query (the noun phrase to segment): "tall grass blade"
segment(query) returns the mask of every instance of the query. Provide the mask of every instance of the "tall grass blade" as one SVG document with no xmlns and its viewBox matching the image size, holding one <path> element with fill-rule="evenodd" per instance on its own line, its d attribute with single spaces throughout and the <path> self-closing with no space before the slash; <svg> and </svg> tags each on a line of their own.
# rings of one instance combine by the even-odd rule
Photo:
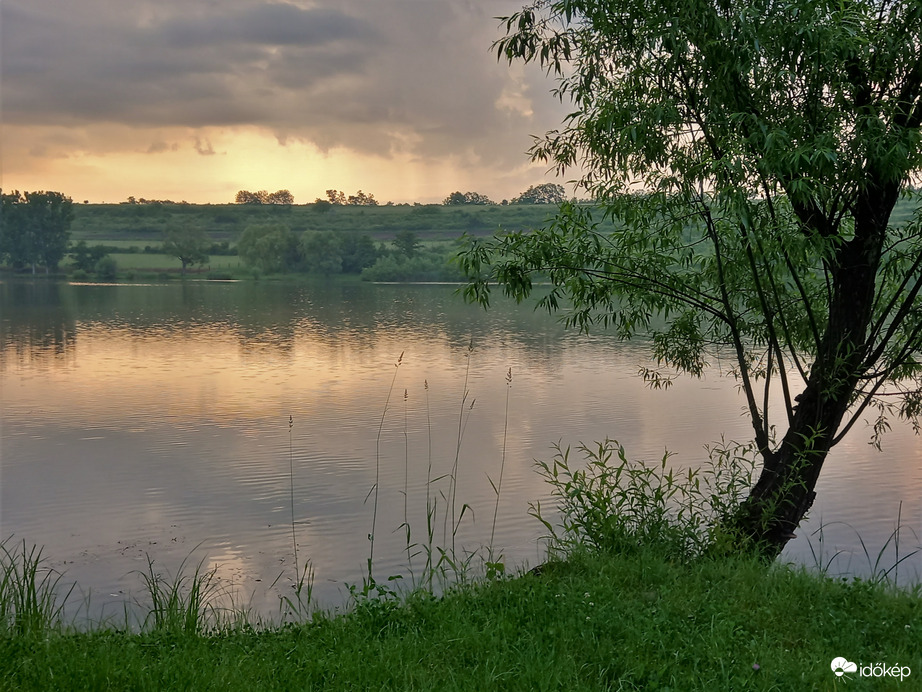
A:
<svg viewBox="0 0 922 692">
<path fill-rule="evenodd" d="M 61 619 L 65 605 L 76 587 L 73 583 L 61 596 L 58 589 L 64 574 L 43 564 L 42 549 L 35 546 L 28 547 L 24 539 L 19 547 L 11 549 L 7 546 L 9 538 L 0 543 L 0 635 L 5 633 L 21 636 L 39 636 L 62 626 Z"/>
<path fill-rule="evenodd" d="M 380 445 L 383 428 L 385 420 L 389 407 L 390 400 L 396 380 L 399 368 L 402 363 L 404 352 L 402 351 L 396 363 L 393 377 L 387 394 L 378 429 L 376 439 L 375 468 L 375 482 L 372 490 L 374 498 L 373 507 L 372 527 L 369 535 L 370 549 L 368 563 L 368 577 L 369 581 L 373 582 L 373 576 L 374 550 L 378 503 L 380 480 Z"/>
<path fill-rule="evenodd" d="M 293 416 L 290 413 L 289 422 L 289 450 L 290 472 L 290 499 L 291 521 L 292 540 L 294 561 L 295 581 L 297 583 L 299 579 L 299 564 L 295 526 L 294 487 L 293 455 L 292 440 Z"/>
<path fill-rule="evenodd" d="M 204 571 L 204 557 L 190 575 L 186 568 L 188 557 L 183 559 L 175 575 L 171 577 L 156 570 L 153 559 L 147 554 L 147 569 L 138 573 L 151 603 L 141 624 L 141 630 L 177 634 L 201 634 L 210 627 L 215 628 L 220 624 L 215 601 L 218 595 L 216 576 L 217 567 Z"/>
<path fill-rule="evenodd" d="M 458 477 L 460 453 L 464 430 L 466 426 L 465 411 L 469 392 L 468 387 L 471 364 L 471 358 L 474 348 L 473 339 L 470 340 L 466 356 L 467 361 L 458 421 L 458 428 L 454 460 L 450 476 L 449 499 L 449 506 L 446 510 L 446 520 L 448 509 L 451 513 L 452 535 L 452 551 L 456 549 L 455 538 L 459 522 L 456 511 L 456 500 Z M 473 400 L 467 409 L 468 415 L 473 406 Z M 443 540 L 445 539 L 443 528 Z"/>
<path fill-rule="evenodd" d="M 504 426 L 501 465 L 498 482 L 494 487 L 491 479 L 491 487 L 493 485 L 496 498 L 490 536 L 489 551 L 492 555 L 494 544 L 495 531 L 501 492 L 506 456 L 506 448 L 508 428 L 509 398 L 512 382 L 512 368 L 510 367 L 507 372 L 505 380 L 507 385 L 504 418 Z"/>
</svg>

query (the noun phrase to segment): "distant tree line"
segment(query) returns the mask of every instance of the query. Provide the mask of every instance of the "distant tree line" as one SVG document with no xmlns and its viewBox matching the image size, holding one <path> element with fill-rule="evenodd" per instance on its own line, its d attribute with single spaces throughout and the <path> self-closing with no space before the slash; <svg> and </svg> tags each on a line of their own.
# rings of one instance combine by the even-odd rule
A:
<svg viewBox="0 0 922 692">
<path fill-rule="evenodd" d="M 168 199 L 156 199 L 136 198 L 133 196 L 129 196 L 126 201 L 120 204 L 137 205 L 156 205 L 160 206 L 165 205 L 175 205 L 179 204 L 186 205 L 190 203 L 184 201 L 178 202 Z"/>
<path fill-rule="evenodd" d="M 264 190 L 253 192 L 245 190 L 241 190 L 236 194 L 235 201 L 238 204 L 263 205 L 290 205 L 294 204 L 294 197 L 289 190 L 285 189 L 270 193 Z"/>
<path fill-rule="evenodd" d="M 326 190 L 327 200 L 316 199 L 314 204 L 326 202 L 330 205 L 365 206 L 378 206 L 379 204 L 372 194 L 367 194 L 360 190 L 354 195 L 346 196 L 344 192 L 333 189 Z"/>
<path fill-rule="evenodd" d="M 464 192 L 457 191 L 448 195 L 443 201 L 443 205 L 449 206 L 462 205 L 493 205 L 496 203 L 485 195 L 475 192 Z"/>
<path fill-rule="evenodd" d="M 267 223 L 248 226 L 244 231 L 237 245 L 237 252 L 243 263 L 262 274 L 299 272 L 324 275 L 357 274 L 376 280 L 431 279 L 457 278 L 449 266 L 449 252 L 424 248 L 416 233 L 409 230 L 398 231 L 389 245 L 374 242 L 370 235 L 358 233 L 339 233 L 332 231 L 307 231 L 297 234 L 283 223 Z"/>
<path fill-rule="evenodd" d="M 559 204 L 566 200 L 565 189 L 560 184 L 545 183 L 532 186 L 510 201 L 504 199 L 502 204 Z M 359 190 L 353 195 L 346 195 L 342 190 L 328 189 L 326 193 L 326 199 L 316 198 L 313 204 L 314 208 L 323 212 L 334 206 L 380 206 L 373 194 Z M 267 204 L 290 205 L 294 203 L 294 196 L 287 190 L 280 190 L 274 193 L 265 191 L 253 192 L 241 190 L 237 193 L 235 201 L 239 204 Z M 476 192 L 464 192 L 456 191 L 451 193 L 442 201 L 442 205 L 493 205 L 498 204 L 486 195 Z"/>
<path fill-rule="evenodd" d="M 511 201 L 503 200 L 501 204 L 559 204 L 566 200 L 565 190 L 560 184 L 546 183 L 535 186 L 532 186 Z M 442 204 L 447 206 L 464 205 L 493 205 L 497 203 L 485 195 L 475 192 L 466 192 L 454 191 L 443 200 Z"/>
<path fill-rule="evenodd" d="M 513 199 L 511 203 L 516 204 L 558 204 L 563 203 L 566 199 L 565 189 L 560 184 L 545 183 L 535 186 L 531 186 L 517 197 Z"/>
</svg>

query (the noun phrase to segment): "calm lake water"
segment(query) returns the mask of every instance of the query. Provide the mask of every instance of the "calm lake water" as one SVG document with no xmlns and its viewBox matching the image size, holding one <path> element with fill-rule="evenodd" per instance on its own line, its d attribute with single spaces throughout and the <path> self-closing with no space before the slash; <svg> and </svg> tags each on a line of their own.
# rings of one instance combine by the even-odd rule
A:
<svg viewBox="0 0 922 692">
<path fill-rule="evenodd" d="M 699 466 L 707 457 L 702 447 L 721 438 L 747 440 L 750 432 L 734 381 L 713 374 L 701 380 L 681 379 L 668 391 L 650 391 L 635 374 L 650 358 L 644 343 L 621 343 L 609 336 L 568 334 L 548 315 L 502 302 L 488 312 L 462 303 L 452 286 L 177 282 L 164 285 L 78 285 L 10 280 L 0 284 L 0 537 L 42 546 L 49 562 L 90 597 L 90 617 L 120 616 L 123 603 L 141 593 L 137 572 L 152 559 L 156 568 L 174 572 L 183 559 L 215 568 L 222 585 L 239 593 L 238 603 L 271 617 L 293 582 L 292 493 L 299 560 L 309 559 L 316 574 L 314 595 L 326 607 L 344 604 L 350 584 L 361 584 L 369 553 L 376 468 L 379 480 L 374 576 L 407 575 L 405 517 L 414 543 L 426 542 L 426 497 L 436 504 L 435 543 L 448 548 L 452 537 L 443 534 L 451 469 L 458 458 L 456 511 L 468 504 L 456 541 L 458 553 L 489 542 L 504 445 L 506 451 L 494 544 L 510 565 L 535 564 L 543 559 L 542 526 L 527 514 L 530 501 L 552 506 L 548 488 L 534 470 L 533 459 L 551 459 L 553 445 L 617 438 L 632 457 L 657 461 L 668 448 L 675 466 Z M 895 424 L 880 453 L 867 444 L 871 430 L 860 426 L 833 451 L 819 484 L 817 504 L 783 559 L 814 564 L 814 551 L 834 560 L 831 572 L 867 574 L 883 548 L 882 566 L 897 561 L 889 537 L 902 513 L 901 555 L 918 548 L 922 514 L 922 447 L 907 425 Z M 918 578 L 922 561 L 917 556 L 901 566 L 900 579 Z"/>
</svg>

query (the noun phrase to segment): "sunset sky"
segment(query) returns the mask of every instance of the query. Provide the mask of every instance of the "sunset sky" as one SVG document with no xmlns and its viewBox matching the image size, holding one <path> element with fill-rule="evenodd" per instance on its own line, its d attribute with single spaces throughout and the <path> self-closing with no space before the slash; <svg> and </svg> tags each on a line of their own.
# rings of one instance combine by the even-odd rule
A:
<svg viewBox="0 0 922 692">
<path fill-rule="evenodd" d="M 536 135 L 558 126 L 567 110 L 548 93 L 554 84 L 539 68 L 498 62 L 490 46 L 502 33 L 496 18 L 521 8 L 517 0 L 6 0 L 0 5 L 0 116 L 2 120 L 2 187 L 6 190 L 58 190 L 79 201 L 118 202 L 129 196 L 206 203 L 230 203 L 238 190 L 290 190 L 298 203 L 311 202 L 330 188 L 371 193 L 381 202 L 438 202 L 455 190 L 480 192 L 494 199 L 511 198 L 533 184 L 555 182 L 544 164 L 532 164 L 525 153 Z"/>
</svg>

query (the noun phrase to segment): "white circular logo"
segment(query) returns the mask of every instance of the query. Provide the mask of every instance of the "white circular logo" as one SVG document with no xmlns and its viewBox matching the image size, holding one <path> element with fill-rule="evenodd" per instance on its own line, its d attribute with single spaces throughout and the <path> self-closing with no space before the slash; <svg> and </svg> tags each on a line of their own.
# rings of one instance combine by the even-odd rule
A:
<svg viewBox="0 0 922 692">
<path fill-rule="evenodd" d="M 837 657 L 831 661 L 831 668 L 835 675 L 840 677 L 845 673 L 852 673 L 857 672 L 858 669 L 857 664 L 849 661 L 843 657 Z"/>
</svg>

